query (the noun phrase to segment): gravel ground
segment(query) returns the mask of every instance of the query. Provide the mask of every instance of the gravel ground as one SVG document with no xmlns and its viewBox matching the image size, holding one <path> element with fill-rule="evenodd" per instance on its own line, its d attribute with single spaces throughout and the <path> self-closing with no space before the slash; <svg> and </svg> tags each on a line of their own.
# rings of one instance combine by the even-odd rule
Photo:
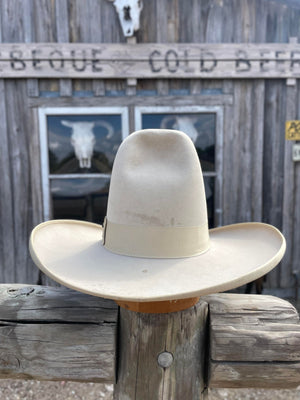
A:
<svg viewBox="0 0 300 400">
<path fill-rule="evenodd" d="M 112 400 L 112 385 L 97 384 L 91 383 L 59 382 L 46 382 L 34 381 L 12 380 L 2 380 L 0 383 L 0 399 L 3 400 Z M 228 389 L 210 390 L 209 395 L 209 400 L 300 400 L 300 388 L 296 390 L 273 390 L 251 389 L 238 389 L 230 390 Z"/>
</svg>

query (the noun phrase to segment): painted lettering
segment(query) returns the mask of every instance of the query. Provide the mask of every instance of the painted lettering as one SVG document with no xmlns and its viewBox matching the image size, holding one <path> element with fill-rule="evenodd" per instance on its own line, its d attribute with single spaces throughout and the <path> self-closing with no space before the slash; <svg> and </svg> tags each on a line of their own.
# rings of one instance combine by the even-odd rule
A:
<svg viewBox="0 0 300 400">
<path fill-rule="evenodd" d="M 299 67 L 300 65 L 300 51 L 293 51 L 292 50 L 291 55 L 290 70 L 293 71 L 294 69 L 294 67 L 297 63 Z"/>
<path fill-rule="evenodd" d="M 203 72 L 211 72 L 216 68 L 217 64 L 217 59 L 216 61 L 215 56 L 212 52 L 202 51 L 201 50 L 200 61 L 200 71 Z"/>
<path fill-rule="evenodd" d="M 101 50 L 97 49 L 92 49 L 92 71 L 95 72 L 102 72 L 102 67 L 99 66 L 100 60 L 100 59 L 96 57 L 101 54 Z"/>
<path fill-rule="evenodd" d="M 22 61 L 22 51 L 20 50 L 12 50 L 10 53 L 10 64 L 12 69 L 16 71 L 26 70 L 26 65 L 24 61 L 23 59 Z"/>
<path fill-rule="evenodd" d="M 71 52 L 72 61 L 72 65 L 75 71 L 84 71 L 86 68 L 87 62 L 86 58 L 86 54 L 85 50 L 82 50 L 81 53 L 81 59 L 80 57 L 76 57 L 76 52 L 77 51 L 73 50 Z M 79 64 L 81 65 L 78 65 Z"/>
<path fill-rule="evenodd" d="M 52 69 L 53 69 L 56 71 L 61 71 L 64 67 L 64 63 L 63 54 L 62 52 L 58 50 L 54 50 L 49 54 L 50 60 L 49 58 L 49 63 Z"/>
<path fill-rule="evenodd" d="M 165 64 L 169 72 L 173 73 L 177 71 L 179 64 L 178 54 L 173 50 L 171 49 L 167 51 L 165 57 Z"/>
<path fill-rule="evenodd" d="M 269 63 L 269 60 L 267 59 L 265 59 L 265 55 L 271 53 L 268 51 L 262 51 L 261 50 L 260 55 L 262 59 L 261 59 L 259 64 L 260 66 L 260 71 L 263 72 L 267 72 L 270 70 L 264 65 Z"/>
<path fill-rule="evenodd" d="M 235 68 L 237 72 L 246 72 L 251 70 L 251 65 L 250 61 L 246 52 L 242 50 L 238 50 L 236 53 L 236 57 L 237 57 L 235 64 Z"/>
<path fill-rule="evenodd" d="M 41 54 L 41 51 L 39 50 L 32 50 L 32 65 L 35 70 L 41 70 L 41 66 L 39 65 L 41 62 L 41 60 L 37 58 L 37 55 L 38 53 Z"/>
<path fill-rule="evenodd" d="M 154 62 L 155 62 L 154 58 L 157 56 L 161 56 L 161 54 L 158 50 L 154 50 L 154 51 L 150 53 L 149 60 L 149 64 L 152 72 L 157 73 L 161 71 L 162 67 L 159 67 L 155 66 Z"/>
</svg>

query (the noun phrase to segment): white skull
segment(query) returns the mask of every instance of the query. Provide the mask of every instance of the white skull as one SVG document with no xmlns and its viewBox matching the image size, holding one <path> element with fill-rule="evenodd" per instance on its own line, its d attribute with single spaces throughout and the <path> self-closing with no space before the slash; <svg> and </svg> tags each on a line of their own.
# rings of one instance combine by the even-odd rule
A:
<svg viewBox="0 0 300 400">
<path fill-rule="evenodd" d="M 60 122 L 65 126 L 72 128 L 71 143 L 74 148 L 76 158 L 79 160 L 79 164 L 80 168 L 91 168 L 91 160 L 93 153 L 94 147 L 96 140 L 93 131 L 95 124 L 94 122 L 74 122 L 63 120 Z"/>
<path fill-rule="evenodd" d="M 143 7 L 142 0 L 112 0 L 117 11 L 122 28 L 124 36 L 127 37 L 133 36 L 134 32 L 138 30 L 140 26 L 140 21 L 139 23 L 140 15 L 141 11 Z"/>
</svg>

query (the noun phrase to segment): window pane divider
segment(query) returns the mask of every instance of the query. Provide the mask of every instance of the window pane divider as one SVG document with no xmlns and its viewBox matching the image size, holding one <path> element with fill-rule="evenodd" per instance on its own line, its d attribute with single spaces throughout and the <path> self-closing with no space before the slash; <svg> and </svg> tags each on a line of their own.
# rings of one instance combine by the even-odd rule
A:
<svg viewBox="0 0 300 400">
<path fill-rule="evenodd" d="M 205 176 L 210 177 L 215 177 L 219 174 L 216 172 L 208 172 L 202 171 L 204 178 Z"/>
<path fill-rule="evenodd" d="M 76 179 L 95 178 L 110 178 L 111 176 L 111 174 L 93 173 L 88 173 L 82 174 L 84 173 L 80 173 L 76 174 L 49 174 L 49 179 Z"/>
</svg>

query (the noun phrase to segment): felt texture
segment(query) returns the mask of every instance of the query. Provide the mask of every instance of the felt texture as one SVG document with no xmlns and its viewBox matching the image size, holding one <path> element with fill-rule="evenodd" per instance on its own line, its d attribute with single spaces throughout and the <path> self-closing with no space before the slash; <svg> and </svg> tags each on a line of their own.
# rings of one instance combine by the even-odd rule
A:
<svg viewBox="0 0 300 400">
<path fill-rule="evenodd" d="M 232 289 L 256 279 L 268 272 L 278 264 L 284 255 L 286 245 L 283 235 L 273 226 L 261 223 L 244 223 L 208 230 L 206 202 L 201 166 L 194 146 L 189 137 L 182 132 L 169 130 L 145 130 L 133 133 L 121 144 L 114 163 L 111 180 L 105 228 L 97 224 L 79 221 L 63 220 L 48 221 L 39 225 L 33 230 L 30 240 L 30 251 L 35 264 L 53 279 L 66 286 L 92 295 L 130 302 L 145 302 L 184 299 Z"/>
</svg>

